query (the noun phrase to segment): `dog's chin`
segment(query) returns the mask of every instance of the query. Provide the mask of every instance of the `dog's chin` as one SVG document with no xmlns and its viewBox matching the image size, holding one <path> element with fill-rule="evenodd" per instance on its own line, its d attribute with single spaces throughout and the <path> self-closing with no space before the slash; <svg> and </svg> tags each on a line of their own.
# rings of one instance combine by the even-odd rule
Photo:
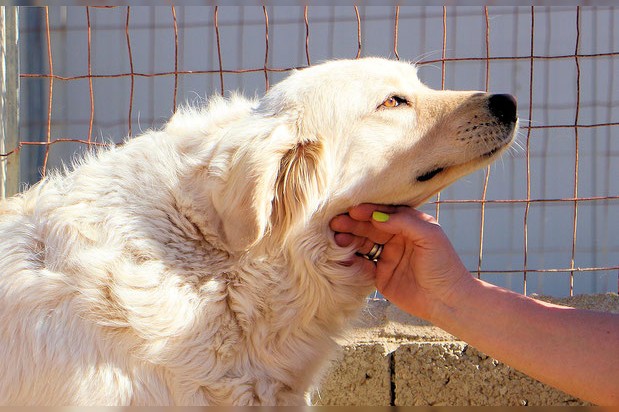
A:
<svg viewBox="0 0 619 412">
<path fill-rule="evenodd" d="M 429 171 L 422 175 L 417 177 L 417 181 L 423 182 L 431 180 L 435 176 L 444 174 L 447 176 L 451 170 L 453 172 L 449 184 L 461 177 L 481 168 L 486 167 L 500 157 L 508 149 L 515 138 L 518 127 L 517 121 L 514 126 L 502 139 L 498 141 L 496 146 L 469 160 L 459 164 L 437 167 Z"/>
<path fill-rule="evenodd" d="M 453 169 L 461 169 L 460 174 L 456 179 L 480 169 L 487 166 L 492 163 L 503 154 L 505 150 L 509 147 L 509 141 L 504 144 L 490 150 L 467 162 L 457 165 L 450 167 Z"/>
<path fill-rule="evenodd" d="M 436 167 L 415 178 L 415 185 L 421 185 L 426 186 L 424 192 L 397 204 L 406 205 L 412 208 L 417 208 L 424 204 L 441 191 L 462 177 L 491 164 L 505 152 L 511 143 L 512 139 L 508 139 L 499 146 L 489 150 L 475 158 L 464 163 L 446 166 Z"/>
</svg>

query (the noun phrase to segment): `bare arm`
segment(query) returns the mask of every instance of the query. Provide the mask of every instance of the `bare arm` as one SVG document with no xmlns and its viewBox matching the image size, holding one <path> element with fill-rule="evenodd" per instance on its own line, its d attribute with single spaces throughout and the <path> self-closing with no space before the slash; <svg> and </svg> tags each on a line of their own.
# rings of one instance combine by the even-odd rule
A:
<svg viewBox="0 0 619 412">
<path fill-rule="evenodd" d="M 384 250 L 376 265 L 368 261 L 363 262 L 369 271 L 374 272 L 377 289 L 392 302 L 407 312 L 426 319 L 482 351 L 539 380 L 585 400 L 604 405 L 619 405 L 619 315 L 581 310 L 544 303 L 498 287 L 474 278 L 465 268 L 441 228 L 432 217 L 406 207 L 390 207 L 371 205 L 360 205 L 345 215 L 337 216 L 330 225 L 337 232 L 336 241 L 342 245 L 356 244 L 360 252 L 367 253 L 375 242 L 384 244 Z M 373 214 L 377 209 L 387 214 Z"/>
<path fill-rule="evenodd" d="M 433 314 L 432 322 L 491 356 L 543 382 L 586 400 L 603 405 L 619 405 L 619 315 L 581 310 L 544 303 L 489 284 L 471 277 L 470 283 L 453 294 L 451 304 L 440 306 Z"/>
</svg>

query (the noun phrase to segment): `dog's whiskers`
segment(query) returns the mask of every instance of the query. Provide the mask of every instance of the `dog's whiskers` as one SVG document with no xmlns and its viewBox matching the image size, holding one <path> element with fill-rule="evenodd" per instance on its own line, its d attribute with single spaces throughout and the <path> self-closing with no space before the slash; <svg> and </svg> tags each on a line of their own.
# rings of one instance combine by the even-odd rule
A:
<svg viewBox="0 0 619 412">
<path fill-rule="evenodd" d="M 420 54 L 414 61 L 413 59 L 413 64 L 417 66 L 418 65 L 425 59 L 430 56 L 434 54 L 437 54 L 442 53 L 442 49 L 436 49 Z"/>
</svg>

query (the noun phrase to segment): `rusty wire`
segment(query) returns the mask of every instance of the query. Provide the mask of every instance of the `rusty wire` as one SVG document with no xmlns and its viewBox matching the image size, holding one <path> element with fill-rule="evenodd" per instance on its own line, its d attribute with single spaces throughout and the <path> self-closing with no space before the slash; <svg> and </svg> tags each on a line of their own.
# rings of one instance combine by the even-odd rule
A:
<svg viewBox="0 0 619 412">
<path fill-rule="evenodd" d="M 269 19 L 267 10 L 266 6 L 262 6 L 263 10 L 265 26 L 265 48 L 264 65 L 263 67 L 265 79 L 265 90 L 269 90 L 269 71 L 268 67 L 269 45 Z"/>
<path fill-rule="evenodd" d="M 219 6 L 215 6 L 214 9 L 214 17 L 213 17 L 216 36 L 217 51 L 219 68 L 219 73 L 221 92 L 222 97 L 225 93 L 224 80 L 224 74 L 222 60 L 221 49 L 220 30 L 219 32 L 218 14 Z"/>
<path fill-rule="evenodd" d="M 54 74 L 52 54 L 51 43 L 51 38 L 49 18 L 49 8 L 45 6 L 45 18 L 46 40 L 48 62 L 50 78 L 49 77 L 48 100 L 47 123 L 47 131 L 45 141 L 47 144 L 45 147 L 45 152 L 42 169 L 42 177 L 45 177 L 47 172 L 47 165 L 49 157 L 49 153 L 51 140 L 52 118 L 53 91 L 54 81 Z"/>
<path fill-rule="evenodd" d="M 579 160 L 579 126 L 578 128 L 580 109 L 581 83 L 581 78 L 580 61 L 578 55 L 580 43 L 580 6 L 577 6 L 576 13 L 576 38 L 574 55 L 576 70 L 576 102 L 574 122 L 574 142 L 575 150 L 574 163 L 573 210 L 573 230 L 570 268 L 574 269 L 575 262 L 577 231 L 578 203 Z M 574 285 L 574 270 L 570 272 L 570 295 L 573 295 Z"/>
<path fill-rule="evenodd" d="M 441 67 L 441 90 L 445 90 L 446 68 L 447 34 L 447 7 L 443 5 L 442 10 L 442 42 L 441 61 L 440 59 Z M 440 214 L 441 196 L 440 192 L 436 194 L 435 216 L 438 222 L 440 220 Z"/>
<path fill-rule="evenodd" d="M 477 273 L 479 279 L 481 276 L 481 270 L 483 258 L 484 240 L 485 216 L 487 192 L 490 175 L 490 166 L 488 165 L 485 170 L 485 175 L 481 199 L 480 214 L 479 243 L 479 247 Z M 489 59 L 490 55 L 490 29 L 488 7 L 484 5 L 485 29 L 485 52 L 486 56 L 485 73 L 485 92 L 489 92 L 490 70 L 490 63 Z"/>
<path fill-rule="evenodd" d="M 178 33 L 178 27 L 176 15 L 176 10 L 175 6 L 171 6 L 172 17 L 173 21 L 174 39 L 174 79 L 173 102 L 173 112 L 176 112 L 177 105 L 178 83 L 179 76 L 178 65 L 178 54 L 179 50 Z"/>
<path fill-rule="evenodd" d="M 312 65 L 311 64 L 309 45 L 309 35 L 310 37 L 309 25 L 308 10 L 308 6 L 304 6 L 304 13 L 305 35 L 305 47 L 306 61 L 308 66 Z"/>
<path fill-rule="evenodd" d="M 90 111 L 89 119 L 88 138 L 87 140 L 89 144 L 89 146 L 92 141 L 92 136 L 94 121 L 94 92 L 92 74 L 92 64 L 91 60 L 92 54 L 92 34 L 90 18 L 90 8 L 86 6 L 87 32 L 87 40 L 88 44 L 87 53 L 87 58 L 89 89 Z"/>
<path fill-rule="evenodd" d="M 399 24 L 399 20 L 400 6 L 396 6 L 395 8 L 394 27 L 394 33 L 393 38 L 394 36 L 393 48 L 394 54 L 397 60 L 400 60 L 400 58 L 398 50 L 398 46 Z"/>
<path fill-rule="evenodd" d="M 132 120 L 133 118 L 132 114 L 134 97 L 134 90 L 135 80 L 133 60 L 133 55 L 131 47 L 131 43 L 129 31 L 130 15 L 130 8 L 131 7 L 127 6 L 126 11 L 125 32 L 130 70 L 130 81 L 131 79 L 130 88 L 129 106 L 128 119 L 128 133 L 130 137 L 132 134 Z"/>
<path fill-rule="evenodd" d="M 531 126 L 527 129 L 526 140 L 526 200 L 523 224 L 524 237 L 523 268 L 523 293 L 527 294 L 528 253 L 528 217 L 530 212 L 531 200 L 531 184 L 530 161 Z M 535 8 L 531 5 L 530 48 L 530 55 L 529 88 L 529 104 L 528 108 L 529 116 L 532 117 L 533 109 L 533 91 L 534 69 L 534 55 L 535 19 Z"/>
<path fill-rule="evenodd" d="M 91 78 L 95 79 L 129 77 L 131 76 L 148 78 L 152 77 L 215 74 L 221 73 L 226 74 L 241 74 L 259 72 L 265 72 L 264 66 L 255 68 L 235 69 L 193 70 L 161 71 L 152 73 L 136 72 L 115 73 L 103 74 L 63 76 L 51 73 L 24 73 L 20 74 L 20 78 L 38 78 L 51 79 L 63 81 L 79 80 Z M 614 57 L 619 56 L 619 51 L 617 52 L 580 54 L 539 56 L 496 56 L 488 58 L 484 57 L 458 57 L 439 59 L 428 59 L 420 60 L 417 64 L 421 66 L 426 65 L 432 65 L 438 63 L 442 64 L 464 62 L 491 62 L 525 60 L 561 60 L 591 58 Z M 270 67 L 266 69 L 269 72 L 287 72 L 307 66 L 288 66 L 286 67 Z M 357 50 L 359 57 L 361 54 L 361 48 Z M 618 124 L 616 123 L 605 123 L 612 125 Z M 556 127 L 554 125 L 546 127 Z M 575 125 L 565 126 L 572 127 Z"/>
<path fill-rule="evenodd" d="M 354 8 L 356 17 L 357 25 L 357 38 L 358 44 L 357 53 L 355 58 L 360 58 L 362 50 L 362 39 L 361 20 L 359 11 L 358 6 L 355 5 Z"/>
</svg>

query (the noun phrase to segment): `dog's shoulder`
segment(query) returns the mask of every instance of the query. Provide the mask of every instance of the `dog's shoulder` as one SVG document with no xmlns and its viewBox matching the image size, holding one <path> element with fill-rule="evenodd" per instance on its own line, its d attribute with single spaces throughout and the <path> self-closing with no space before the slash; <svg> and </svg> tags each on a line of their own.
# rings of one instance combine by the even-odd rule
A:
<svg viewBox="0 0 619 412">
<path fill-rule="evenodd" d="M 179 138 L 188 138 L 215 134 L 233 123 L 246 118 L 250 115 L 258 103 L 257 99 L 249 99 L 238 93 L 234 93 L 228 98 L 217 95 L 211 97 L 206 101 L 199 104 L 186 105 L 179 108 L 176 112 L 166 124 L 164 130 L 166 134 Z"/>
</svg>

